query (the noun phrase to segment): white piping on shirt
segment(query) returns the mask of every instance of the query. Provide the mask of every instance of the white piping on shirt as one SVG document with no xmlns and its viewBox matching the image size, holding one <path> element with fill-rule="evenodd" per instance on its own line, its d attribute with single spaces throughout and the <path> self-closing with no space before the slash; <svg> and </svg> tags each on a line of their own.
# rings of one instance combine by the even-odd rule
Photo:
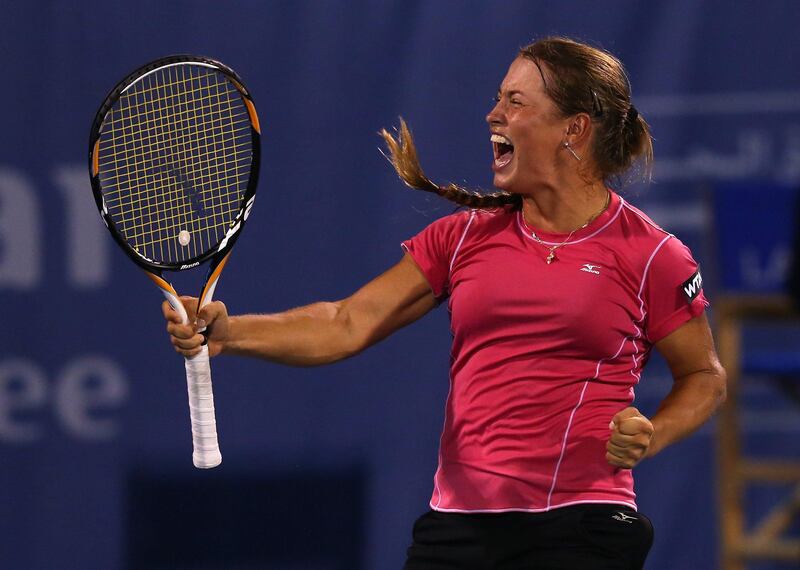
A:
<svg viewBox="0 0 800 570">
<path fill-rule="evenodd" d="M 620 346 L 615 354 L 609 358 L 598 360 L 594 378 L 599 377 L 600 369 L 601 364 L 609 360 L 614 360 L 621 352 L 626 342 L 631 341 L 633 345 L 635 352 L 633 356 L 633 365 L 630 373 L 638 383 L 640 376 L 635 373 L 637 363 L 638 347 L 635 341 L 642 336 L 642 332 L 638 325 L 634 322 L 635 335 L 624 338 Z M 657 253 L 668 239 L 674 236 L 668 233 L 655 248 L 647 262 L 645 267 L 639 289 L 637 293 L 637 298 L 640 303 L 640 317 L 638 322 L 643 324 L 646 314 L 642 294 L 651 263 Z"/>
<path fill-rule="evenodd" d="M 548 495 L 546 507 L 546 510 L 550 510 L 551 506 L 551 498 L 555 487 L 560 466 L 565 454 L 567 440 L 574 416 L 583 400 L 584 395 L 589 383 L 590 379 L 587 379 L 581 391 L 578 402 L 573 409 L 570 415 L 562 442 L 561 452 L 554 471 L 552 483 Z"/>
<path fill-rule="evenodd" d="M 449 372 L 449 383 L 448 394 L 446 400 L 443 424 L 439 444 L 438 464 L 434 479 L 434 486 L 435 492 L 438 496 L 436 504 L 431 499 L 430 506 L 434 509 L 439 509 L 442 499 L 442 494 L 439 486 L 438 477 L 442 467 L 442 452 L 444 432 L 447 424 L 447 412 L 452 391 L 453 383 L 452 375 Z M 455 250 L 449 266 L 448 280 L 450 280 L 452 269 L 470 226 L 475 217 L 477 210 L 472 210 L 468 221 Z M 453 358 L 451 344 L 450 361 Z"/>
<path fill-rule="evenodd" d="M 546 511 L 551 508 L 551 498 L 556 485 L 558 473 L 566 451 L 566 445 L 574 416 L 582 402 L 587 388 L 592 378 L 586 380 L 582 389 L 577 403 L 571 412 L 563 438 L 561 453 L 554 470 L 553 478 L 550 490 L 548 494 Z M 631 341 L 634 347 L 635 353 L 633 357 L 633 366 L 630 372 L 638 381 L 639 377 L 635 373 L 637 363 L 636 358 L 636 354 L 638 354 L 638 348 L 635 340 L 641 336 L 641 330 L 634 322 L 635 335 L 625 337 L 613 357 L 600 359 L 597 363 L 594 378 L 599 378 L 601 364 L 606 361 L 615 359 L 621 352 L 626 342 Z M 642 294 L 651 263 L 657 253 L 668 239 L 674 236 L 667 234 L 655 248 L 647 262 L 643 274 L 637 296 L 640 302 L 640 323 L 643 323 L 646 314 Z"/>
<path fill-rule="evenodd" d="M 639 290 L 637 296 L 640 302 L 640 316 L 639 323 L 643 324 L 645 319 L 646 313 L 644 306 L 644 301 L 642 295 L 651 264 L 655 256 L 660 250 L 663 245 L 672 237 L 672 234 L 667 234 L 657 246 L 652 253 L 645 267 Z M 636 340 L 642 336 L 642 332 L 638 325 L 634 323 L 636 331 L 635 336 L 631 338 L 635 352 L 633 356 L 633 366 L 630 372 L 637 382 L 640 380 L 640 373 L 636 373 L 637 365 L 637 356 L 639 352 Z"/>
<path fill-rule="evenodd" d="M 472 210 L 469 219 L 467 223 L 460 239 L 457 245 L 450 263 L 449 268 L 449 272 L 451 272 L 457 256 L 465 238 L 468 230 L 476 214 L 476 210 Z"/>
</svg>

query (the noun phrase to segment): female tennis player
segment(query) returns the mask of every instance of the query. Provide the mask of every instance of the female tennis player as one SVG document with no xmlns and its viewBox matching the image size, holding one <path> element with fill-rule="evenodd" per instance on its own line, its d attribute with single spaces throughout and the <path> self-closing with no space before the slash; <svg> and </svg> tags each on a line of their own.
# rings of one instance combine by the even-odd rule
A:
<svg viewBox="0 0 800 570">
<path fill-rule="evenodd" d="M 652 164 L 650 128 L 631 102 L 629 83 L 620 61 L 602 50 L 564 38 L 546 38 L 520 50 L 498 90 L 496 104 L 487 117 L 492 145 L 495 194 L 483 197 L 454 185 L 439 187 L 422 174 L 408 129 L 402 124 L 398 140 L 384 132 L 395 167 L 406 182 L 470 208 L 438 220 L 402 244 L 405 254 L 399 263 L 346 299 L 314 304 L 274 315 L 229 316 L 220 301 L 202 309 L 194 326 L 184 325 L 166 302 L 163 308 L 172 342 L 181 355 L 195 355 L 204 339 L 196 330 L 208 325 L 210 352 L 252 356 L 292 365 L 322 365 L 355 355 L 446 301 L 450 310 L 453 339 L 449 394 L 430 510 L 416 521 L 405 570 L 462 569 L 641 569 L 654 537 L 649 520 L 636 510 L 632 467 L 699 428 L 725 398 L 725 374 L 718 361 L 704 309 L 707 305 L 697 264 L 686 247 L 611 189 L 636 164 Z M 675 380 L 671 391 L 650 419 L 633 407 L 634 388 L 653 348 L 665 356 Z M 196 299 L 183 298 L 190 316 L 196 311 Z"/>
</svg>

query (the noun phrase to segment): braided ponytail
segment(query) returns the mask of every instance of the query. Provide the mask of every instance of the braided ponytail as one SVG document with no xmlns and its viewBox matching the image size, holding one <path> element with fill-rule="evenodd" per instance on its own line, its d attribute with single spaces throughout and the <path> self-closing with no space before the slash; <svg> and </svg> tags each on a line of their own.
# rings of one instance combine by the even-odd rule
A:
<svg viewBox="0 0 800 570">
<path fill-rule="evenodd" d="M 459 205 L 472 208 L 485 209 L 502 207 L 508 205 L 521 206 L 522 200 L 521 196 L 504 192 L 498 192 L 490 194 L 484 194 L 464 188 L 453 183 L 442 186 L 437 185 L 425 175 L 420 165 L 411 133 L 405 121 L 401 118 L 397 139 L 384 128 L 378 133 L 385 139 L 390 155 L 383 154 L 391 163 L 402 180 L 409 187 L 433 193 Z"/>
</svg>

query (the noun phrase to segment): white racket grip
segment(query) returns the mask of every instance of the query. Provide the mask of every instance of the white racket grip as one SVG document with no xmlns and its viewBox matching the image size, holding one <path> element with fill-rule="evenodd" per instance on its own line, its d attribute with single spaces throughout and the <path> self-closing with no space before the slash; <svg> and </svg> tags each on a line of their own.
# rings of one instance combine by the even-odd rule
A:
<svg viewBox="0 0 800 570">
<path fill-rule="evenodd" d="M 206 469 L 215 467 L 221 464 L 222 458 L 218 443 L 208 349 L 207 345 L 202 345 L 200 353 L 192 357 L 185 357 L 185 366 L 189 399 L 190 417 L 193 445 L 193 464 L 198 468 Z M 161 286 L 162 292 L 172 307 L 180 316 L 184 325 L 189 323 L 188 315 L 174 290 L 169 285 L 165 283 L 168 288 Z"/>
<path fill-rule="evenodd" d="M 202 345 L 200 353 L 185 360 L 193 445 L 193 462 L 195 467 L 204 469 L 216 467 L 221 464 L 222 458 L 218 443 L 208 350 L 208 346 Z"/>
</svg>

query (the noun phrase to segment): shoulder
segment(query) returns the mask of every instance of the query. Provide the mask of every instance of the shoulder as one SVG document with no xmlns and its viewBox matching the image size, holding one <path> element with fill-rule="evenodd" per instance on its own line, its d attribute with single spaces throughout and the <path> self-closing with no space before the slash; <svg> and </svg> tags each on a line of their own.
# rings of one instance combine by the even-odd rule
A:
<svg viewBox="0 0 800 570">
<path fill-rule="evenodd" d="M 666 281 L 672 286 L 690 279 L 698 270 L 698 265 L 689 249 L 682 241 L 659 225 L 640 209 L 621 198 L 613 230 L 606 235 L 605 245 L 613 248 L 615 257 L 620 268 L 624 270 L 640 288 L 649 288 Z"/>
<path fill-rule="evenodd" d="M 620 199 L 621 208 L 620 219 L 623 224 L 639 238 L 649 238 L 659 242 L 671 234 L 665 230 L 651 219 L 647 214 L 624 199 Z"/>
<path fill-rule="evenodd" d="M 664 229 L 655 222 L 645 213 L 625 200 L 621 200 L 618 221 L 618 226 L 622 240 L 622 245 L 625 250 L 625 256 L 635 262 L 635 266 L 646 272 L 649 266 L 663 249 L 671 250 L 676 245 L 686 247 L 673 235 Z"/>
<path fill-rule="evenodd" d="M 469 219 L 471 216 L 471 210 L 459 210 L 455 212 L 441 217 L 431 222 L 426 226 L 425 230 L 429 230 L 434 229 L 440 231 L 445 231 L 456 230 L 464 227 L 465 224 L 469 223 Z"/>
<path fill-rule="evenodd" d="M 434 221 L 427 226 L 426 230 L 440 234 L 446 234 L 456 238 L 466 238 L 475 237 L 497 232 L 511 225 L 516 219 L 516 211 L 509 208 L 498 208 L 490 210 L 480 209 L 472 209 L 460 210 L 454 213 Z"/>
<path fill-rule="evenodd" d="M 693 271 L 698 271 L 698 265 L 693 256 L 689 248 L 678 238 L 673 235 L 669 234 L 668 239 L 664 240 L 653 254 L 652 259 L 652 265 L 658 270 L 670 272 L 677 271 L 687 275 Z"/>
<path fill-rule="evenodd" d="M 671 287 L 690 279 L 699 274 L 698 265 L 688 247 L 676 236 L 665 230 L 639 209 L 625 202 L 623 223 L 627 225 L 627 229 L 632 238 L 631 242 L 635 244 L 636 257 L 643 268 L 643 280 L 648 283 L 648 287 L 653 287 L 657 281 L 667 282 Z"/>
<path fill-rule="evenodd" d="M 482 209 L 468 210 L 469 218 L 469 233 L 475 236 L 486 236 L 490 234 L 495 234 L 508 228 L 515 224 L 517 219 L 517 210 L 511 207 L 503 207 L 505 208 Z"/>
</svg>

